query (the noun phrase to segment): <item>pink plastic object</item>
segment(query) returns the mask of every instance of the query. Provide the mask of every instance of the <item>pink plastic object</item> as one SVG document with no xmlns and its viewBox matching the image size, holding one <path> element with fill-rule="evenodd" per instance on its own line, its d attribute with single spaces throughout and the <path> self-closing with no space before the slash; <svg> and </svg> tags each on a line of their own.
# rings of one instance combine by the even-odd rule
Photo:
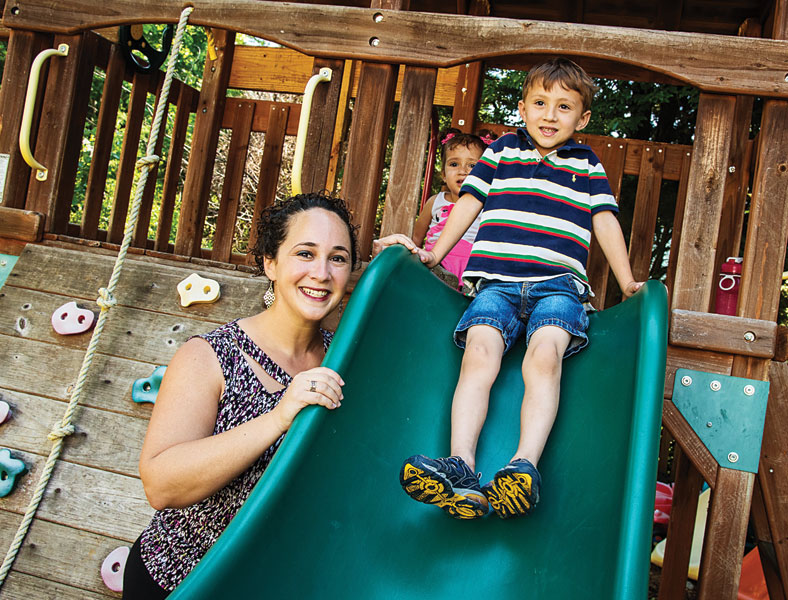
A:
<svg viewBox="0 0 788 600">
<path fill-rule="evenodd" d="M 65 304 L 54 311 L 51 318 L 52 327 L 59 335 L 66 335 L 79 334 L 89 330 L 94 325 L 95 316 L 93 312 L 87 309 L 82 309 L 77 306 L 76 302 L 72 301 Z"/>
<path fill-rule="evenodd" d="M 735 257 L 730 257 L 721 266 L 721 273 L 716 292 L 715 310 L 716 314 L 734 315 L 736 314 L 743 259 Z"/>
<path fill-rule="evenodd" d="M 10 415 L 10 407 L 8 403 L 4 401 L 0 401 L 0 424 L 4 423 L 8 419 Z"/>
<path fill-rule="evenodd" d="M 666 526 L 669 521 L 672 503 L 673 490 L 673 486 L 661 482 L 657 482 L 654 517 L 654 523 Z"/>
<path fill-rule="evenodd" d="M 108 554 L 101 566 L 101 576 L 106 586 L 111 590 L 117 592 L 122 592 L 123 588 L 123 578 L 126 562 L 130 552 L 130 548 L 126 546 L 122 546 L 117 548 Z"/>
<path fill-rule="evenodd" d="M 738 600 L 769 600 L 769 595 L 761 562 L 757 546 L 743 557 L 740 584 L 738 592 Z"/>
</svg>

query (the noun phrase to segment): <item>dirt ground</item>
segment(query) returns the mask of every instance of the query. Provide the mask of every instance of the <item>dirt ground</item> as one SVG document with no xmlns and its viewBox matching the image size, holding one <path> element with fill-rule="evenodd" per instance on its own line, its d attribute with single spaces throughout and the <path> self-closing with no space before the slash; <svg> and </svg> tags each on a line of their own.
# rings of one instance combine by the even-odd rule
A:
<svg viewBox="0 0 788 600">
<path fill-rule="evenodd" d="M 661 568 L 652 564 L 650 570 L 649 585 L 648 600 L 658 600 L 659 583 L 661 575 Z M 696 600 L 698 594 L 696 581 L 688 580 L 687 583 L 686 600 Z"/>
</svg>

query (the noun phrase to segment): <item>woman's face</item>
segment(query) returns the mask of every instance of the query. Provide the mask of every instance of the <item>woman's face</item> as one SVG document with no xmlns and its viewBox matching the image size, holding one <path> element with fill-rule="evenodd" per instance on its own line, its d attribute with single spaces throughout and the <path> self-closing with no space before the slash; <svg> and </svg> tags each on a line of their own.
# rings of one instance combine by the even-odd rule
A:
<svg viewBox="0 0 788 600">
<path fill-rule="evenodd" d="M 275 305 L 280 304 L 286 306 L 307 321 L 320 321 L 336 307 L 344 295 L 351 271 L 351 241 L 347 226 L 339 216 L 325 209 L 315 208 L 294 214 L 289 220 L 287 233 L 274 259 L 265 258 L 265 273 L 271 281 L 275 281 Z"/>
</svg>

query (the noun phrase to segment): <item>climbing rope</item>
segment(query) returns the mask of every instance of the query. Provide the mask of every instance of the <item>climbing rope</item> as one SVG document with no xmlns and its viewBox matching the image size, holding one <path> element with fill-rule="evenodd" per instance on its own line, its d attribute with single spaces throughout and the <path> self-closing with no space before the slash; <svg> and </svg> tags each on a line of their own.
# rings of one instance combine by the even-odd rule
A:
<svg viewBox="0 0 788 600">
<path fill-rule="evenodd" d="M 149 137 L 145 156 L 138 161 L 137 166 L 140 171 L 131 208 L 126 223 L 123 240 L 116 259 L 111 277 L 107 287 L 99 289 L 99 296 L 96 301 L 101 310 L 83 361 L 79 375 L 71 393 L 69 403 L 61 422 L 54 427 L 47 437 L 53 444 L 36 488 L 17 532 L 0 569 L 0 586 L 1 588 L 12 566 L 31 524 L 49 481 L 55 465 L 61 453 L 64 438 L 74 433 L 75 429 L 71 422 L 88 375 L 109 311 L 117 302 L 114 295 L 139 216 L 142 198 L 150 168 L 160 160 L 154 153 L 156 143 L 167 103 L 176 61 L 189 15 L 193 11 L 193 7 L 186 7 L 181 14 Z"/>
</svg>

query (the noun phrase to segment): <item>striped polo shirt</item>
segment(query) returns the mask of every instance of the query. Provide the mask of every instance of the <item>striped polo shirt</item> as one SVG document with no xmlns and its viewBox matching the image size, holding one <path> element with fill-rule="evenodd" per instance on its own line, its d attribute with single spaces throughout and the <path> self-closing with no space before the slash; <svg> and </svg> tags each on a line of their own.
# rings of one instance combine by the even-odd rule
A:
<svg viewBox="0 0 788 600">
<path fill-rule="evenodd" d="M 589 288 L 586 267 L 592 230 L 592 215 L 605 209 L 617 213 L 618 209 L 602 164 L 589 147 L 570 140 L 564 145 L 543 157 L 533 145 L 525 129 L 521 128 L 515 133 L 504 135 L 490 145 L 464 182 L 459 195 L 470 193 L 483 204 L 479 229 L 463 278 L 473 289 L 480 280 L 514 281 L 539 280 L 570 274 L 585 287 Z"/>
</svg>

